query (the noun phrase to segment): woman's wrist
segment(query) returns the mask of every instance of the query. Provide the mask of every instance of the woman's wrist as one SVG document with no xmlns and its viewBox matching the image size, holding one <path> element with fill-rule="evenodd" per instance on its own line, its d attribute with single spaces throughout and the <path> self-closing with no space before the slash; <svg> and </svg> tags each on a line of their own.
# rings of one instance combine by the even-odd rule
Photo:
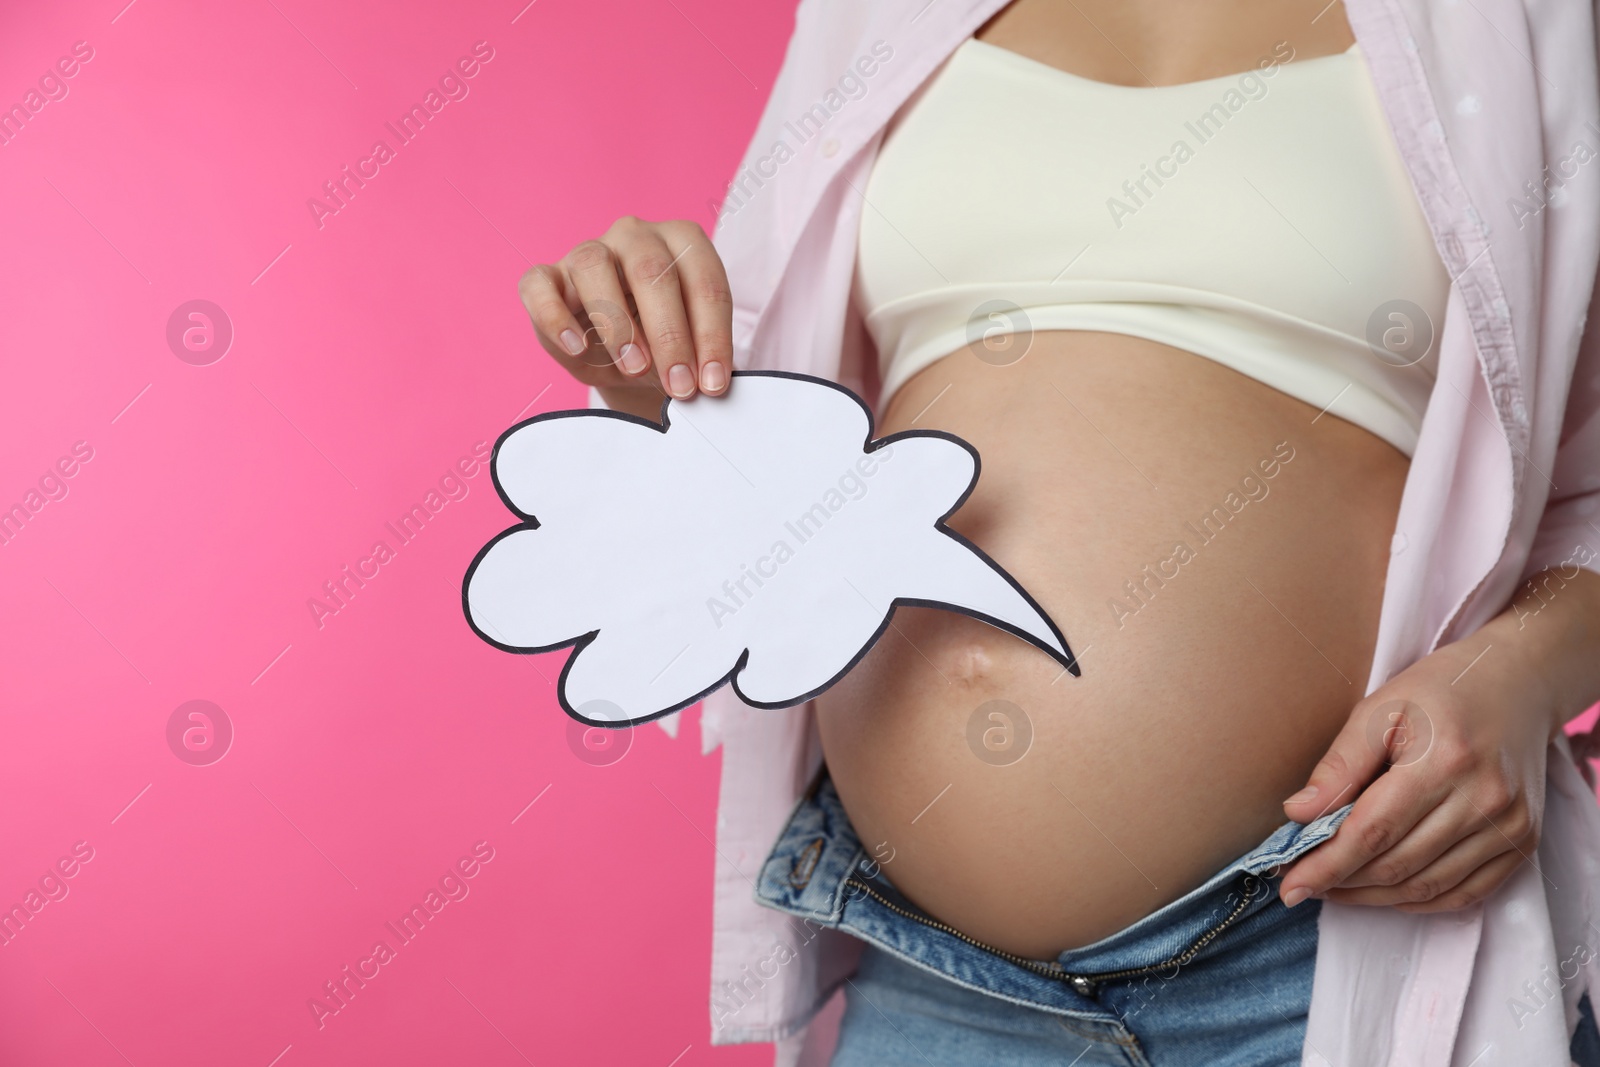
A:
<svg viewBox="0 0 1600 1067">
<path fill-rule="evenodd" d="M 1503 651 L 1524 688 L 1522 700 L 1531 699 L 1548 714 L 1551 739 L 1561 732 L 1566 723 L 1600 699 L 1600 574 L 1577 567 L 1547 570 L 1533 576 L 1520 587 L 1508 608 L 1478 632 L 1484 644 L 1480 653 L 1485 659 Z"/>
</svg>

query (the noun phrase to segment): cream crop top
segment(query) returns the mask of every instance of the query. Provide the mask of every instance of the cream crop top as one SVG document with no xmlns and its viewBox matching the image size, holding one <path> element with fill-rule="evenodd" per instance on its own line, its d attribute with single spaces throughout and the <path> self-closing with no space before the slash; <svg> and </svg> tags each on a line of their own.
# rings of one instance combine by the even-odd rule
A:
<svg viewBox="0 0 1600 1067">
<path fill-rule="evenodd" d="M 1357 50 L 1172 87 L 1126 87 L 1086 79 L 973 38 L 964 42 L 889 126 L 864 191 L 854 296 L 878 350 L 885 402 L 913 373 L 995 331 L 1094 330 L 1142 337 L 1204 356 L 1371 432 L 1411 455 L 1436 372 L 1435 329 L 1442 321 L 1449 283 Z"/>
</svg>

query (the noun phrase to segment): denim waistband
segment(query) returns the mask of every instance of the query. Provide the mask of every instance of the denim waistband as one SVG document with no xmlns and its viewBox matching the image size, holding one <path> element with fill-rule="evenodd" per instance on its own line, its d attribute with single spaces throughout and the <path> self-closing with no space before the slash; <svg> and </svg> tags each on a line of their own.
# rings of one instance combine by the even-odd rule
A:
<svg viewBox="0 0 1600 1067">
<path fill-rule="evenodd" d="M 1271 883 L 1284 865 L 1331 837 L 1354 805 L 1347 805 L 1308 824 L 1286 822 L 1254 848 L 1222 868 L 1196 889 L 1098 942 L 1062 953 L 1055 960 L 1028 960 L 982 945 L 916 908 L 894 888 L 860 842 L 831 781 L 824 773 L 797 805 L 757 878 L 757 901 L 824 927 L 840 929 L 964 986 L 1022 1004 L 1069 1015 L 1103 1016 L 1092 997 L 1102 983 L 1135 980 L 1143 974 L 1171 978 L 1184 966 L 1219 948 L 1250 916 L 1276 901 Z"/>
</svg>

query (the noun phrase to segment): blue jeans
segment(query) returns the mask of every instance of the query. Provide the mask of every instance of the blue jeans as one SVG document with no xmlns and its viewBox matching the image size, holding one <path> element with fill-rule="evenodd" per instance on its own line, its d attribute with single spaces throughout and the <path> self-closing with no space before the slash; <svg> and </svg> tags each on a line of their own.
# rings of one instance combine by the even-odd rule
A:
<svg viewBox="0 0 1600 1067">
<path fill-rule="evenodd" d="M 1289 862 L 1332 836 L 1351 804 L 1305 825 L 1289 822 L 1193 891 L 1099 942 L 1063 953 L 1053 960 L 1029 960 L 990 948 L 925 914 L 898 893 L 858 840 L 830 779 L 823 775 L 797 807 L 758 876 L 757 898 L 768 906 L 853 935 L 867 943 L 858 972 L 845 987 L 846 1005 L 833 1067 L 978 1064 L 993 1067 L 1122 1065 L 1126 1067 L 1276 1067 L 1300 1063 L 1317 945 L 1318 900 L 1287 910 L 1276 895 L 1277 877 Z"/>
</svg>

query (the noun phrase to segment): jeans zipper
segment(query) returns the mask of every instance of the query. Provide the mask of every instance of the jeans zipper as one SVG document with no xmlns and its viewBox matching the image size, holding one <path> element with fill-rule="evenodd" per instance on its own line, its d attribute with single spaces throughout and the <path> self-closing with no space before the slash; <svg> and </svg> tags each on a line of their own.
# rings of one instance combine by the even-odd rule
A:
<svg viewBox="0 0 1600 1067">
<path fill-rule="evenodd" d="M 1229 914 L 1200 936 L 1183 951 L 1160 963 L 1116 971 L 1076 974 L 1068 972 L 1056 962 L 1035 960 L 1009 953 L 984 943 L 940 921 L 903 908 L 887 898 L 876 889 L 852 874 L 846 880 L 846 885 L 860 889 L 880 904 L 897 914 L 953 936 L 966 943 L 1039 975 L 1066 983 L 1082 996 L 1092 996 L 1101 983 L 1147 975 L 1180 968 L 1188 963 L 1208 944 L 1237 921 L 1254 898 L 1255 887 L 1259 880 L 1252 874 L 1244 878 L 1244 893 Z"/>
</svg>

